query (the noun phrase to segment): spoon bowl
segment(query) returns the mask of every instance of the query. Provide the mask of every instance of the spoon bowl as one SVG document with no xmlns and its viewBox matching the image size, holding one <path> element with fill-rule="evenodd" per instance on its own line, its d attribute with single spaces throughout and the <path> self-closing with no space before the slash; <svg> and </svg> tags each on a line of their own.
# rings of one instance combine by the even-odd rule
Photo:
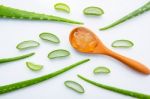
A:
<svg viewBox="0 0 150 99">
<path fill-rule="evenodd" d="M 142 64 L 132 59 L 126 57 L 117 53 L 112 51 L 105 46 L 101 41 L 92 31 L 87 28 L 83 27 L 78 27 L 76 28 L 71 31 L 69 39 L 72 46 L 74 48 L 78 51 L 80 52 L 94 54 L 102 54 L 110 56 L 118 60 L 127 65 L 133 69 L 141 73 L 146 74 L 150 74 L 150 69 L 145 66 Z"/>
<path fill-rule="evenodd" d="M 70 34 L 70 42 L 73 47 L 77 50 L 81 52 L 95 54 L 101 54 L 105 53 L 105 51 L 106 47 L 104 45 L 92 31 L 87 28 L 83 27 L 80 27 L 73 29 Z"/>
</svg>

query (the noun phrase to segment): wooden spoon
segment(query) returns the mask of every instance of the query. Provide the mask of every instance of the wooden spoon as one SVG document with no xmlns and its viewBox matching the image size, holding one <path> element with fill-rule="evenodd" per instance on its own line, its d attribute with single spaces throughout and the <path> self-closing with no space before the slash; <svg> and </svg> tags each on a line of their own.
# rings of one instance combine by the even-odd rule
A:
<svg viewBox="0 0 150 99">
<path fill-rule="evenodd" d="M 147 67 L 140 63 L 134 60 L 118 54 L 118 53 L 112 51 L 106 47 L 105 46 L 92 31 L 84 27 L 78 27 L 74 29 L 73 29 L 70 34 L 70 37 L 69 37 L 71 45 L 77 50 L 81 52 L 93 54 L 102 54 L 110 56 L 118 60 L 127 65 L 133 69 L 144 74 L 150 74 L 150 69 L 147 68 Z"/>
</svg>

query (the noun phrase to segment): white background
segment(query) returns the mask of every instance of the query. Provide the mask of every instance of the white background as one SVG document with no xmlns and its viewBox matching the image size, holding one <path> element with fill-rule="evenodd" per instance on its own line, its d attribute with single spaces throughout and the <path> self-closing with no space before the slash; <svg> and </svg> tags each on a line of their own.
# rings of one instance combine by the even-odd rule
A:
<svg viewBox="0 0 150 99">
<path fill-rule="evenodd" d="M 83 59 L 90 58 L 91 61 L 67 72 L 61 75 L 49 80 L 33 86 L 16 91 L 11 93 L 5 94 L 0 96 L 0 99 L 61 99 L 114 99 L 130 99 L 130 97 L 111 92 L 100 88 L 98 88 L 83 81 L 76 76 L 76 74 L 81 74 L 91 79 L 101 83 L 118 87 L 130 90 L 132 90 L 149 94 L 150 92 L 150 76 L 142 75 L 132 70 L 125 65 L 116 60 L 106 56 L 98 55 L 94 55 L 82 54 L 74 50 L 70 45 L 69 40 L 68 42 L 69 32 L 78 25 L 74 25 L 56 22 L 38 21 L 25 21 L 5 19 L 0 19 L 0 58 L 9 57 L 24 54 L 30 52 L 36 52 L 36 55 L 32 57 L 15 62 L 3 64 L 0 64 L 0 85 L 8 84 L 36 77 L 53 72 L 54 71 L 60 69 L 73 63 Z M 141 62 L 150 68 L 150 43 L 149 45 L 150 39 L 150 19 L 150 13 L 148 12 L 142 15 L 111 29 L 104 31 L 99 31 L 98 29 L 125 15 L 129 12 L 139 7 L 144 4 L 150 0 L 0 0 L 0 4 L 1 4 L 30 11 L 56 15 L 80 21 L 84 22 L 85 26 L 93 30 L 97 35 L 104 43 L 108 47 L 113 50 L 119 53 L 135 59 Z M 88 17 L 83 15 L 82 10 L 88 6 L 98 6 L 104 9 L 105 13 L 102 17 Z M 41 43 L 40 47 L 29 50 L 23 51 L 18 51 L 15 47 L 18 43 L 25 40 L 35 40 Z M 71 56 L 66 58 L 50 60 L 47 58 L 47 54 L 51 51 L 60 48 L 66 49 L 71 52 Z M 61 42 L 60 44 L 53 44 L 42 41 L 38 37 L 41 32 L 50 32 L 56 34 L 60 38 Z M 134 42 L 135 46 L 129 49 L 115 49 L 110 46 L 113 41 L 118 39 L 128 39 Z M 83 94 L 79 94 L 67 88 L 63 84 L 65 80 L 73 80 L 83 85 L 86 92 Z M 55 11 L 53 7 L 56 2 L 62 2 L 66 3 L 70 6 L 71 10 L 70 14 L 63 13 L 58 11 Z M 106 66 L 111 69 L 111 73 L 108 75 L 95 75 L 92 73 L 93 69 L 98 66 Z M 28 69 L 25 64 L 26 61 L 29 61 L 44 65 L 44 69 L 38 72 L 34 72 Z"/>
</svg>

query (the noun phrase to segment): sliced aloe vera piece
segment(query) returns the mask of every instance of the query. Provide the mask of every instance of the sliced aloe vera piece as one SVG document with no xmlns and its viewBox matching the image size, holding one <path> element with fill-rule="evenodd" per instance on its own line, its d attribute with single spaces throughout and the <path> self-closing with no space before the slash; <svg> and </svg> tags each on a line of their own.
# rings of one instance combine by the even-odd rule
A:
<svg viewBox="0 0 150 99">
<path fill-rule="evenodd" d="M 64 85 L 69 88 L 79 93 L 84 93 L 85 92 L 83 87 L 78 83 L 70 80 L 68 80 L 64 82 Z"/>
<path fill-rule="evenodd" d="M 65 57 L 70 55 L 70 52 L 66 50 L 62 49 L 57 49 L 59 50 L 55 50 L 51 52 L 48 54 L 48 58 L 51 59 L 62 57 Z"/>
<path fill-rule="evenodd" d="M 132 42 L 128 40 L 117 40 L 113 42 L 111 46 L 115 48 L 129 48 L 134 46 L 133 42 Z"/>
<path fill-rule="evenodd" d="M 39 36 L 41 39 L 55 43 L 60 43 L 60 42 L 59 38 L 55 35 L 51 33 L 48 33 L 44 32 L 46 33 L 41 33 Z"/>
<path fill-rule="evenodd" d="M 86 7 L 83 11 L 84 14 L 87 15 L 92 15 L 99 16 L 103 14 L 104 14 L 104 13 L 103 9 L 102 9 L 98 7 L 90 6 L 91 7 Z"/>
<path fill-rule="evenodd" d="M 16 46 L 17 49 L 22 50 L 32 48 L 37 47 L 41 44 L 36 41 L 32 40 L 27 40 L 29 41 L 24 41 L 20 43 Z"/>
<path fill-rule="evenodd" d="M 96 67 L 93 72 L 96 74 L 105 73 L 107 74 L 110 73 L 110 69 L 109 69 L 106 67 Z"/>
<path fill-rule="evenodd" d="M 37 64 L 30 62 L 26 62 L 26 65 L 30 70 L 37 71 L 41 70 L 43 67 L 42 65 Z"/>
<path fill-rule="evenodd" d="M 58 10 L 63 11 L 69 13 L 70 13 L 70 8 L 67 4 L 63 3 L 56 3 L 54 6 L 55 9 Z"/>
</svg>

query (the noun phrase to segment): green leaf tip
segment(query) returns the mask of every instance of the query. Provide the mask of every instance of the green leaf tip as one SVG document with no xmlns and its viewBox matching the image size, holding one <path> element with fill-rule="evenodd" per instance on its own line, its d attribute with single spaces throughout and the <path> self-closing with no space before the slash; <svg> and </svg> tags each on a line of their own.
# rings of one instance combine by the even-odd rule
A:
<svg viewBox="0 0 150 99">
<path fill-rule="evenodd" d="M 85 81 L 86 82 L 101 88 L 111 91 L 121 94 L 133 97 L 140 99 L 150 99 L 150 95 L 148 94 L 141 93 L 133 91 L 128 90 L 115 87 L 103 84 L 99 83 L 96 82 L 89 79 L 78 74 L 77 76 L 81 79 Z"/>
<path fill-rule="evenodd" d="M 3 63 L 5 63 L 19 60 L 33 56 L 35 53 L 33 52 L 34 53 L 30 53 L 18 56 L 8 58 L 4 58 L 0 59 L 0 64 Z"/>
<path fill-rule="evenodd" d="M 72 69 L 80 65 L 89 61 L 89 59 L 85 59 L 80 61 L 79 61 L 75 63 L 63 68 L 51 73 L 49 73 L 49 74 L 38 77 L 31 79 L 26 80 L 14 83 L 1 86 L 0 87 L 0 95 L 3 94 L 17 90 L 23 88 L 36 84 L 49 79 L 51 78 L 55 78 L 54 77 L 59 75 Z"/>
<path fill-rule="evenodd" d="M 0 6 L 0 18 L 4 18 L 17 19 L 32 20 L 44 20 L 51 21 L 64 22 L 74 24 L 82 24 L 84 23 L 80 22 L 69 19 L 57 16 L 49 15 L 38 13 L 27 11 L 19 9 L 14 8 L 1 5 Z"/>
<path fill-rule="evenodd" d="M 106 30 L 114 27 L 126 21 L 136 17 L 137 16 L 142 15 L 144 13 L 149 11 L 150 9 L 150 1 L 149 1 L 143 5 L 135 10 L 122 17 L 114 22 L 113 22 L 110 24 L 104 27 L 99 29 L 100 30 Z"/>
</svg>

